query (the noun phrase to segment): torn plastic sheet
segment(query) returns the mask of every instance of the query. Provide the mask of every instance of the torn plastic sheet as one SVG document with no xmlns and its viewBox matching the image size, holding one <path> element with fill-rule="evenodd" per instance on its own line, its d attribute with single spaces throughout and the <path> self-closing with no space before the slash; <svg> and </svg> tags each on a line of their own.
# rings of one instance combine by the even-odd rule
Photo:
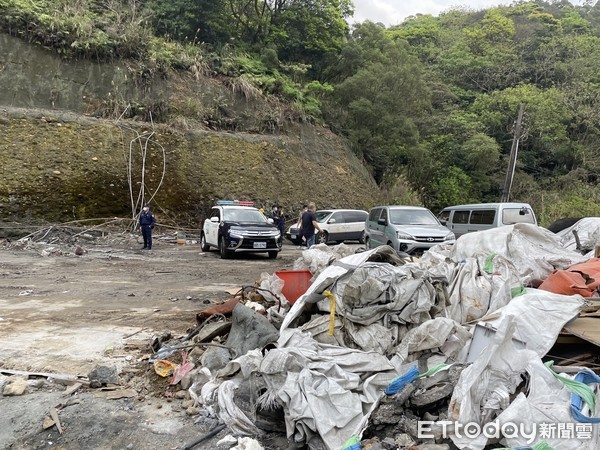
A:
<svg viewBox="0 0 600 450">
<path fill-rule="evenodd" d="M 210 380 L 212 376 L 210 370 L 205 367 L 195 369 L 189 374 L 192 379 L 192 383 L 188 391 L 192 400 L 194 401 L 194 406 L 197 406 L 202 403 L 201 394 L 201 390 L 204 385 Z"/>
<path fill-rule="evenodd" d="M 450 301 L 449 316 L 460 323 L 466 323 L 477 319 L 508 304 L 514 293 L 520 293 L 522 289 L 519 273 L 512 263 L 500 255 L 490 254 L 485 257 L 469 258 L 457 265 L 456 275 L 448 289 Z"/>
<path fill-rule="evenodd" d="M 395 340 L 393 331 L 389 328 L 377 323 L 366 326 L 358 325 L 348 320 L 345 324 L 347 334 L 353 343 L 360 349 L 364 351 L 374 351 L 381 354 L 387 354 L 390 350 Z"/>
<path fill-rule="evenodd" d="M 288 304 L 288 300 L 286 298 L 282 293 L 282 290 L 285 284 L 283 280 L 274 274 L 270 275 L 267 273 L 262 273 L 259 281 L 261 290 L 260 293 L 262 297 L 266 300 L 279 306 L 280 301 L 281 299 L 281 306 L 284 306 Z"/>
<path fill-rule="evenodd" d="M 420 259 L 420 264 L 427 269 L 431 275 L 444 277 L 450 285 L 457 273 L 457 263 L 450 258 L 450 255 L 452 251 L 452 245 L 447 245 L 439 244 L 432 247 L 426 252 L 422 256 Z"/>
<path fill-rule="evenodd" d="M 290 329 L 281 335 L 278 348 L 269 351 L 265 356 L 260 371 L 268 389 L 265 396 L 280 403 L 284 408 L 288 439 L 297 442 L 310 442 L 314 435 L 319 435 L 327 449 L 339 449 L 349 437 L 356 431 L 373 404 L 378 400 L 383 390 L 398 374 L 396 367 L 384 356 L 374 352 L 367 352 L 334 346 L 319 344 L 308 335 L 298 330 Z"/>
<path fill-rule="evenodd" d="M 586 253 L 586 252 L 594 250 L 595 246 L 600 245 L 600 217 L 588 217 L 580 220 L 570 227 L 560 231 L 556 234 L 562 246 L 567 249 L 573 251 Z M 577 234 L 580 245 L 580 249 L 577 248 L 577 241 L 573 232 L 574 230 Z"/>
<path fill-rule="evenodd" d="M 346 328 L 348 342 L 353 342 L 354 346 L 366 351 L 375 350 L 381 353 L 393 353 L 393 349 L 402 339 L 409 329 L 429 320 L 434 313 L 442 314 L 446 303 L 446 291 L 433 284 L 435 282 L 419 264 L 407 264 L 400 267 L 385 263 L 366 262 L 359 267 L 340 277 L 331 289 L 335 292 L 336 306 L 336 313 L 341 317 Z M 329 303 L 321 300 L 318 304 L 320 310 L 329 311 Z"/>
<path fill-rule="evenodd" d="M 486 256 L 492 253 L 500 255 L 512 262 L 519 272 L 523 284 L 527 284 L 531 280 L 543 280 L 556 268 L 565 268 L 576 263 L 584 261 L 585 257 L 576 252 L 565 249 L 561 244 L 556 235 L 545 229 L 532 224 L 516 224 L 463 235 L 456 242 L 450 254 L 451 258 L 457 262 L 474 256 Z"/>
<path fill-rule="evenodd" d="M 302 256 L 295 261 L 293 268 L 295 270 L 308 270 L 315 275 L 319 274 L 328 266 L 335 261 L 354 254 L 354 250 L 350 247 L 342 243 L 332 247 L 325 244 L 318 244 L 313 246 L 309 249 L 302 252 Z"/>
<path fill-rule="evenodd" d="M 344 338 L 344 334 L 341 330 L 343 324 L 337 316 L 334 321 L 334 334 L 329 336 L 330 320 L 330 315 L 314 315 L 310 321 L 300 327 L 302 331 L 309 333 L 318 342 L 326 344 L 345 346 Z"/>
<path fill-rule="evenodd" d="M 510 405 L 510 397 L 522 381 L 522 375 L 529 361 L 539 358 L 537 354 L 531 350 L 517 349 L 513 346 L 512 337 L 516 325 L 513 316 L 503 316 L 502 320 L 492 341 L 485 352 L 470 366 L 463 370 L 453 392 L 448 411 L 448 419 L 457 422 L 463 426 L 469 423 L 476 423 L 481 426 L 491 421 L 495 416 Z M 450 433 L 451 439 L 458 448 L 463 449 L 481 450 L 487 445 L 487 437 L 483 433 L 476 437 L 468 437 L 463 433 Z"/>
<path fill-rule="evenodd" d="M 436 295 L 435 289 L 428 278 L 427 272 L 416 265 L 412 264 L 399 267 L 380 263 L 365 263 L 356 268 L 347 280 L 341 294 L 340 302 L 336 296 L 337 312 L 346 319 L 361 325 L 368 325 L 382 321 L 388 321 L 387 325 L 394 323 L 412 323 L 419 324 L 431 318 L 429 312 L 433 306 Z"/>
<path fill-rule="evenodd" d="M 218 390 L 219 418 L 223 421 L 234 434 L 245 436 L 258 436 L 264 433 L 255 426 L 253 421 L 234 403 L 234 392 L 239 387 L 240 379 L 225 380 L 219 385 Z"/>
<path fill-rule="evenodd" d="M 524 294 L 513 299 L 509 304 L 498 310 L 487 315 L 479 320 L 489 323 L 497 329 L 503 317 L 510 315 L 514 317 L 516 328 L 514 337 L 526 344 L 526 348 L 534 351 L 541 357 L 545 355 L 554 344 L 561 330 L 565 324 L 577 316 L 585 301 L 580 295 L 567 296 L 534 289 L 526 289 Z"/>
<path fill-rule="evenodd" d="M 402 362 L 406 362 L 409 355 L 426 350 L 430 350 L 443 347 L 452 335 L 454 341 L 459 341 L 453 346 L 448 348 L 449 350 L 446 356 L 454 357 L 459 350 L 464 347 L 471 336 L 468 330 L 453 320 L 448 318 L 439 317 L 425 322 L 417 327 L 410 330 L 401 342 L 396 348 L 396 354 Z"/>
<path fill-rule="evenodd" d="M 294 320 L 298 318 L 312 294 L 321 294 L 324 290 L 328 288 L 341 277 L 348 272 L 353 270 L 365 262 L 370 258 L 377 254 L 386 252 L 385 245 L 365 252 L 352 255 L 335 262 L 320 273 L 307 290 L 293 305 L 289 312 L 285 317 L 280 329 L 281 332 L 287 329 Z M 338 296 L 338 291 L 333 291 L 334 295 Z"/>
</svg>

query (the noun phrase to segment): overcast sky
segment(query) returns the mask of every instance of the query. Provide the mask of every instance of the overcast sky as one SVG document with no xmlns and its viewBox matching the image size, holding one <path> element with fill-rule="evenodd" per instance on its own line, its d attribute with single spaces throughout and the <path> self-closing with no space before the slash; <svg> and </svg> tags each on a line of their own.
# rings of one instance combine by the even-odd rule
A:
<svg viewBox="0 0 600 450">
<path fill-rule="evenodd" d="M 381 22 L 388 26 L 397 24 L 402 22 L 406 17 L 420 13 L 436 15 L 453 7 L 460 6 L 465 6 L 477 10 L 484 9 L 502 4 L 507 5 L 513 2 L 509 0 L 505 1 L 501 0 L 353 0 L 355 7 L 355 13 L 352 22 L 360 22 L 366 20 L 370 20 L 374 22 Z M 574 4 L 581 4 L 583 0 L 570 0 Z"/>
</svg>

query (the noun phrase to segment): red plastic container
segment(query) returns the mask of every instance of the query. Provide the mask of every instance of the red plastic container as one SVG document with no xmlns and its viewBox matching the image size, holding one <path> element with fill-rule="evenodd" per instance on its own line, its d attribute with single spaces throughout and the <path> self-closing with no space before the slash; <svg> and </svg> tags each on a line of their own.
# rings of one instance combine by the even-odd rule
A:
<svg viewBox="0 0 600 450">
<path fill-rule="evenodd" d="M 302 295 L 306 292 L 311 283 L 310 281 L 312 277 L 311 272 L 306 270 L 290 270 L 286 271 L 276 271 L 275 275 L 284 281 L 282 292 L 291 305 Z"/>
</svg>

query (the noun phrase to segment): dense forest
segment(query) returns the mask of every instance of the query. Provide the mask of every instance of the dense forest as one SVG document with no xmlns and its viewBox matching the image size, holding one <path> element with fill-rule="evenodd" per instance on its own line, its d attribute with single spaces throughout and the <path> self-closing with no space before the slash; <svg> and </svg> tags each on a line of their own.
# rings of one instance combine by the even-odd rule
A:
<svg viewBox="0 0 600 450">
<path fill-rule="evenodd" d="M 510 5 L 478 11 L 460 8 L 451 9 L 437 16 L 418 15 L 392 27 L 370 22 L 349 24 L 354 10 L 351 0 L 49 0 L 0 0 L 0 26 L 3 31 L 52 49 L 67 58 L 91 58 L 107 62 L 122 57 L 136 62 L 135 70 L 140 80 L 166 75 L 173 69 L 215 77 L 226 77 L 232 88 L 247 97 L 264 96 L 290 105 L 290 120 L 308 121 L 328 127 L 348 140 L 393 203 L 421 203 L 436 211 L 451 204 L 500 200 L 519 105 L 524 105 L 524 117 L 511 200 L 532 202 L 543 223 L 564 215 L 600 215 L 600 195 L 598 175 L 600 171 L 600 3 L 591 0 L 576 6 L 567 1 L 517 1 Z M 169 121 L 169 115 L 164 110 L 154 116 Z"/>
</svg>

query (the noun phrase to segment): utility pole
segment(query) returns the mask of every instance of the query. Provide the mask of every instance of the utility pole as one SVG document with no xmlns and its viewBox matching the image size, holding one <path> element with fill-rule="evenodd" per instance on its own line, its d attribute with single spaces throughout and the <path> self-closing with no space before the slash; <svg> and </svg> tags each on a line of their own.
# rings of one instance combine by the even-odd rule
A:
<svg viewBox="0 0 600 450">
<path fill-rule="evenodd" d="M 513 135 L 513 139 L 507 171 L 504 186 L 502 193 L 501 202 L 508 202 L 510 198 L 510 194 L 512 186 L 515 171 L 519 142 L 521 135 L 521 127 L 524 110 L 524 106 L 522 103 L 519 107 L 518 115 Z"/>
</svg>

